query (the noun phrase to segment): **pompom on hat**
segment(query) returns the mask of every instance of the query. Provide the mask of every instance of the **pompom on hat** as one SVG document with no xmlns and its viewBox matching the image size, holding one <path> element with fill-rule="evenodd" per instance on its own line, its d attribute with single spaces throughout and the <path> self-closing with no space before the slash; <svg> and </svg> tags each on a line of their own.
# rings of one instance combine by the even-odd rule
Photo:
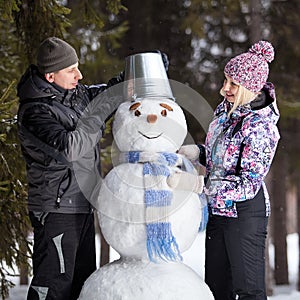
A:
<svg viewBox="0 0 300 300">
<path fill-rule="evenodd" d="M 66 42 L 56 37 L 49 37 L 42 42 L 39 48 L 37 56 L 37 65 L 39 70 L 42 74 L 54 72 L 61 70 L 70 66 L 78 62 L 78 58 L 75 49 L 70 45 Z"/>
<path fill-rule="evenodd" d="M 260 41 L 254 44 L 246 53 L 243 53 L 231 59 L 225 66 L 224 73 L 238 83 L 247 89 L 255 93 L 259 92 L 263 87 L 266 83 L 268 78 L 269 72 L 269 68 L 268 63 L 274 60 L 274 49 L 271 43 L 266 41 Z"/>
</svg>

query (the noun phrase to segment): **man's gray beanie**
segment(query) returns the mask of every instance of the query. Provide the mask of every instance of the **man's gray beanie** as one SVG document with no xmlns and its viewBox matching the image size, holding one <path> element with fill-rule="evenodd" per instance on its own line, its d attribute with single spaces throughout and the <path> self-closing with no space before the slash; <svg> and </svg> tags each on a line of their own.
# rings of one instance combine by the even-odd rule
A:
<svg viewBox="0 0 300 300">
<path fill-rule="evenodd" d="M 38 51 L 37 58 L 37 65 L 39 70 L 42 74 L 54 72 L 61 70 L 70 66 L 78 62 L 78 58 L 75 49 L 70 45 L 66 42 L 56 37 L 49 37 L 41 43 Z"/>
</svg>

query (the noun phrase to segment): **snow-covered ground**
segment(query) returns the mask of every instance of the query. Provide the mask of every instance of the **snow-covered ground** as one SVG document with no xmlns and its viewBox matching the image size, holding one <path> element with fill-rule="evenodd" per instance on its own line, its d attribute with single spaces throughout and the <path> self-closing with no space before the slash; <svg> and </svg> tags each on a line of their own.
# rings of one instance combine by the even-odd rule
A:
<svg viewBox="0 0 300 300">
<path fill-rule="evenodd" d="M 274 286 L 274 296 L 267 298 L 270 300 L 300 300 L 300 292 L 296 292 L 296 287 L 298 267 L 299 256 L 298 239 L 298 234 L 292 234 L 287 237 L 288 250 L 289 272 L 290 285 L 278 286 Z M 187 252 L 183 253 L 184 262 L 188 265 L 194 269 L 200 276 L 203 276 L 204 268 L 203 270 L 204 262 L 204 234 L 200 233 L 191 248 Z M 27 286 L 17 286 L 10 291 L 10 296 L 7 300 L 25 300 L 26 298 Z M 270 259 L 272 263 L 274 255 L 274 250 L 271 244 L 270 249 Z M 112 250 L 111 253 L 111 260 L 118 258 L 118 254 Z"/>
</svg>

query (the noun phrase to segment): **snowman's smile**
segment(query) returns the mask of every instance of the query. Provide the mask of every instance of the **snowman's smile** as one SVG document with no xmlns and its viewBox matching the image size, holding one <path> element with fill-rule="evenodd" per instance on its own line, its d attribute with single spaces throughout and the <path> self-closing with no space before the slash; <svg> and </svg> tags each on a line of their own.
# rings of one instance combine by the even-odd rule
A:
<svg viewBox="0 0 300 300">
<path fill-rule="evenodd" d="M 154 139 L 158 138 L 163 134 L 161 133 L 155 136 L 151 136 L 141 133 L 143 132 L 138 131 L 142 136 L 148 139 Z"/>
</svg>

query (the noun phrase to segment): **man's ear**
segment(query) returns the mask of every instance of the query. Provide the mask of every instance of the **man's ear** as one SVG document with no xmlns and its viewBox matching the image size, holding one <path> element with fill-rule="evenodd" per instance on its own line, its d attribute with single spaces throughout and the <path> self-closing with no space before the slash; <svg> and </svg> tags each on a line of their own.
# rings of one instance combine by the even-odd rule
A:
<svg viewBox="0 0 300 300">
<path fill-rule="evenodd" d="M 46 73 L 45 76 L 46 80 L 50 82 L 51 83 L 55 82 L 54 81 L 54 76 L 55 78 L 54 73 L 54 72 L 50 73 Z"/>
</svg>

